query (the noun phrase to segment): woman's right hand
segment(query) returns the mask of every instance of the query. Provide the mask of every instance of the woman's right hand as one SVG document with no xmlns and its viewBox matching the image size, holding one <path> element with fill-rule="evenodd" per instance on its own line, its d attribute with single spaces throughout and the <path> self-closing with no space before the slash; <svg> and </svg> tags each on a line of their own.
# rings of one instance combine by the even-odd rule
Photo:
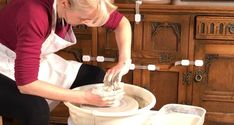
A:
<svg viewBox="0 0 234 125">
<path fill-rule="evenodd" d="M 79 92 L 81 100 L 79 101 L 82 101 L 78 103 L 83 104 L 85 104 L 97 106 L 102 106 L 102 107 L 114 105 L 116 102 L 117 101 L 121 100 L 119 99 L 123 97 L 124 93 L 119 93 L 112 95 L 105 96 L 101 96 L 97 94 L 95 94 L 91 91 L 93 90 L 89 90 L 87 91 L 76 91 Z"/>
</svg>

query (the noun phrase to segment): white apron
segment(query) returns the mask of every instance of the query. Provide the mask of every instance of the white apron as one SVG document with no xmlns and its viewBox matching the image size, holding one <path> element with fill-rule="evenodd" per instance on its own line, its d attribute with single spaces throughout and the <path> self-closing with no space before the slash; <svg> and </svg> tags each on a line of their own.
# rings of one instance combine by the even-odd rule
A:
<svg viewBox="0 0 234 125">
<path fill-rule="evenodd" d="M 76 43 L 76 38 L 73 32 L 72 28 L 70 28 L 69 32 L 65 35 L 65 40 L 61 38 L 57 35 L 55 34 L 56 20 L 57 20 L 56 13 L 56 4 L 57 0 L 55 0 L 53 6 L 53 8 L 52 27 L 51 33 L 42 45 L 41 52 L 41 56 L 39 72 L 38 77 L 39 80 L 48 82 L 57 86 L 60 86 L 64 88 L 70 88 L 75 79 L 79 69 L 81 65 L 81 63 L 74 61 L 68 61 L 62 58 L 55 54 L 53 53 L 56 52 L 62 49 L 72 45 Z M 1 73 L 5 75 L 14 80 L 15 80 L 14 75 L 14 66 L 16 54 L 11 50 L 5 46 L 0 43 L 0 73 Z M 57 101 L 47 100 L 51 111 L 59 102 Z"/>
</svg>

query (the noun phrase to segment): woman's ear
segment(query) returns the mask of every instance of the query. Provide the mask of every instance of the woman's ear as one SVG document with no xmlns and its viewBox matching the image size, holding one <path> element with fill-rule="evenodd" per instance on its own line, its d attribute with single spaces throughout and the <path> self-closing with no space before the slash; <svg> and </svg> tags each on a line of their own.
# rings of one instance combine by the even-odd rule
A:
<svg viewBox="0 0 234 125">
<path fill-rule="evenodd" d="M 66 8 L 70 8 L 70 4 L 69 0 L 59 0 L 61 5 L 61 7 L 65 9 Z"/>
</svg>

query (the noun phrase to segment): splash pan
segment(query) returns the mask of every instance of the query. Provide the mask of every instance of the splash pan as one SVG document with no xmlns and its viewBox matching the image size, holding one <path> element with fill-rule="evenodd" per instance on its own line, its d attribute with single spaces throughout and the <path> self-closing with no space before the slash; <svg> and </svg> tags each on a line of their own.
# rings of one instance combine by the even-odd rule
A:
<svg viewBox="0 0 234 125">
<path fill-rule="evenodd" d="M 118 107 L 110 107 L 109 109 L 86 106 L 83 106 L 66 102 L 64 103 L 69 109 L 70 116 L 75 125 L 130 125 L 128 124 L 140 125 L 145 121 L 151 108 L 153 108 L 156 103 L 156 99 L 154 95 L 149 91 L 143 88 L 133 85 L 124 83 L 124 89 L 125 95 L 123 99 L 123 100 Z M 91 88 L 103 86 L 103 82 L 98 84 L 88 85 L 76 88 L 74 89 L 77 90 L 89 89 Z"/>
</svg>

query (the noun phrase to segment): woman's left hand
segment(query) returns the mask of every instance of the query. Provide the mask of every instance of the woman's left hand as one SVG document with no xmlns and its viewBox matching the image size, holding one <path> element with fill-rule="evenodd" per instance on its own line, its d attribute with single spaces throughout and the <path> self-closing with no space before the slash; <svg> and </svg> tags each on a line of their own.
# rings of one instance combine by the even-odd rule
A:
<svg viewBox="0 0 234 125">
<path fill-rule="evenodd" d="M 131 60 L 128 60 L 124 62 L 119 62 L 118 64 L 111 68 L 107 71 L 105 76 L 104 78 L 104 82 L 105 86 L 108 86 L 113 87 L 113 91 L 114 90 L 122 88 L 122 84 L 120 84 L 123 74 L 124 75 L 128 73 L 130 68 L 131 62 Z"/>
</svg>

